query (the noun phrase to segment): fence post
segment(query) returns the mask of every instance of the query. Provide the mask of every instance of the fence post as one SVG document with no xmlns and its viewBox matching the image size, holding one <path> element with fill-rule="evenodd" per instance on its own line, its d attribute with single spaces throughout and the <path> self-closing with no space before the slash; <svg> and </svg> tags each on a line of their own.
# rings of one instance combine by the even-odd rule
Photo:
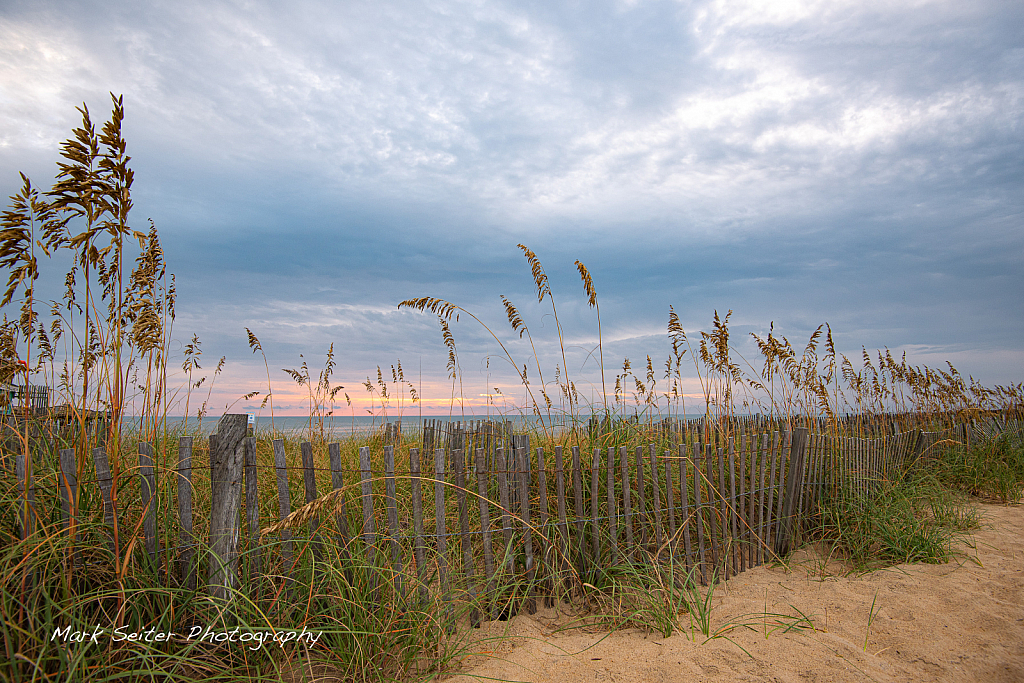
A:
<svg viewBox="0 0 1024 683">
<path fill-rule="evenodd" d="M 403 567 L 401 559 L 401 548 L 398 540 L 399 530 L 396 494 L 394 450 L 394 445 L 386 445 L 384 449 L 385 469 L 385 501 L 388 524 L 388 533 L 392 556 L 393 583 L 395 587 L 395 591 L 403 608 L 405 603 L 405 592 L 402 579 Z"/>
<path fill-rule="evenodd" d="M 157 552 L 158 548 L 156 522 L 156 510 L 157 504 L 152 445 L 146 442 L 138 442 L 138 453 L 140 469 L 140 481 L 143 507 L 145 516 L 143 521 L 145 542 L 145 549 L 151 564 L 158 573 L 159 569 L 159 560 Z"/>
<path fill-rule="evenodd" d="M 210 566 L 208 585 L 209 595 L 219 599 L 226 599 L 237 586 L 237 554 L 239 535 L 239 519 L 241 496 L 242 467 L 244 456 L 244 439 L 247 435 L 248 417 L 244 414 L 225 414 L 218 423 L 217 438 L 210 454 L 211 477 Z"/>
<path fill-rule="evenodd" d="M 449 586 L 447 552 L 447 537 L 445 512 L 445 498 L 447 478 L 445 466 L 446 462 L 444 449 L 435 449 L 435 476 L 434 487 L 435 509 L 435 529 L 437 540 L 437 562 L 442 602 L 444 609 L 445 632 L 454 633 L 454 624 L 451 619 L 452 613 L 449 597 Z"/>
<path fill-rule="evenodd" d="M 31 461 L 27 460 L 24 452 L 18 452 L 15 457 L 15 466 L 19 489 L 19 516 L 20 536 L 23 541 L 33 534 L 35 513 L 34 488 L 32 484 L 31 467 Z"/>
<path fill-rule="evenodd" d="M 808 436 L 808 428 L 800 427 L 793 430 L 790 452 L 789 465 L 785 486 L 786 490 L 778 547 L 778 554 L 783 555 L 792 550 L 797 532 L 797 521 L 794 517 L 794 509 L 798 503 L 799 489 L 803 474 Z"/>
<path fill-rule="evenodd" d="M 62 449 L 59 453 L 60 472 L 59 487 L 62 506 L 62 516 L 70 537 L 71 529 L 75 527 L 77 520 L 77 469 L 74 449 Z"/>
<path fill-rule="evenodd" d="M 312 450 L 312 445 L 308 442 L 301 442 L 300 449 L 303 472 L 303 478 L 305 499 L 306 505 L 317 499 L 317 493 L 314 460 Z M 311 547 L 313 556 L 316 562 L 320 561 L 322 557 L 321 543 L 319 537 L 319 529 L 320 523 L 318 515 L 314 515 L 309 518 L 307 544 Z"/>
<path fill-rule="evenodd" d="M 96 474 L 97 483 L 101 491 L 104 514 L 104 522 L 109 528 L 111 546 L 116 558 L 118 555 L 116 521 L 112 498 L 112 481 L 108 458 L 105 448 L 103 446 L 92 449 L 92 453 Z"/>
<path fill-rule="evenodd" d="M 193 534 L 191 464 L 193 437 L 180 437 L 178 453 L 177 484 L 179 517 L 181 528 L 179 535 L 179 544 L 182 548 L 180 559 L 180 570 L 188 590 L 194 590 L 196 586 L 196 574 L 192 559 L 194 555 L 195 540 Z"/>
<path fill-rule="evenodd" d="M 244 455 L 244 474 L 246 505 L 246 513 L 249 537 L 248 551 L 250 558 L 249 582 L 255 589 L 262 574 L 261 550 L 258 546 L 260 538 L 260 519 L 256 457 L 257 438 L 247 436 L 244 442 L 245 446 Z M 254 593 L 259 594 L 257 589 Z"/>
<path fill-rule="evenodd" d="M 278 510 L 280 519 L 284 519 L 291 513 L 290 494 L 286 453 L 283 439 L 275 439 L 272 443 L 275 461 L 275 470 L 278 493 Z M 285 582 L 289 595 L 291 591 L 293 567 L 294 562 L 291 531 L 287 528 L 281 530 L 281 556 L 283 565 L 282 571 L 286 577 Z"/>
<path fill-rule="evenodd" d="M 361 535 L 364 543 L 366 561 L 369 566 L 369 577 L 373 603 L 378 601 L 379 594 L 376 569 L 374 565 L 376 556 L 376 530 L 373 507 L 371 454 L 369 448 L 365 446 L 359 448 L 361 497 L 363 516 Z"/>
</svg>

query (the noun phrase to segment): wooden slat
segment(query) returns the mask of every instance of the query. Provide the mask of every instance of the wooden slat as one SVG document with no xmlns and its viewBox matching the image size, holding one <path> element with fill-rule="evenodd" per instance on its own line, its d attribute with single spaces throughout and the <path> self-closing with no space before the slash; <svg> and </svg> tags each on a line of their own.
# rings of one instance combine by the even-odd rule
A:
<svg viewBox="0 0 1024 683">
<path fill-rule="evenodd" d="M 583 489 L 581 469 L 581 458 L 580 451 L 578 446 L 572 446 L 572 482 L 574 497 L 575 522 L 577 537 L 582 546 L 582 540 L 584 537 L 584 518 Z"/>
<path fill-rule="evenodd" d="M 96 473 L 96 480 L 101 492 L 104 522 L 110 530 L 112 544 L 115 531 L 115 514 L 112 499 L 112 481 L 107 454 L 104 447 L 98 447 L 91 450 Z"/>
<path fill-rule="evenodd" d="M 77 527 L 77 466 L 74 449 L 60 449 L 59 454 L 59 490 L 61 499 L 62 519 L 67 534 L 70 539 L 72 527 Z"/>
<path fill-rule="evenodd" d="M 15 455 L 15 470 L 19 489 L 18 518 L 19 534 L 23 541 L 33 534 L 36 516 L 35 511 L 34 488 L 30 468 L 23 451 L 19 450 Z"/>
<path fill-rule="evenodd" d="M 757 485 L 758 437 L 754 432 L 746 443 L 749 475 L 747 515 L 748 567 L 756 567 L 758 538 L 756 534 L 757 526 L 757 518 L 756 514 L 757 504 Z"/>
<path fill-rule="evenodd" d="M 766 532 L 766 517 L 765 512 L 766 490 L 766 465 L 770 455 L 769 451 L 770 447 L 769 435 L 766 431 L 761 438 L 758 453 L 758 492 L 757 515 L 757 552 L 754 565 L 762 565 L 765 558 Z"/>
<path fill-rule="evenodd" d="M 693 457 L 692 461 L 695 503 L 693 518 L 697 528 L 698 558 L 702 585 L 707 585 L 711 578 L 708 569 L 705 535 L 705 507 L 703 503 L 705 483 L 702 477 L 704 456 L 710 452 L 710 445 L 706 450 L 696 439 L 692 445 Z"/>
<path fill-rule="evenodd" d="M 335 513 L 335 519 L 338 530 L 337 542 L 341 548 L 343 557 L 348 557 L 347 548 L 350 541 L 350 534 L 346 506 L 346 497 L 344 493 L 344 472 L 341 461 L 340 444 L 336 442 L 328 444 L 328 449 L 332 482 L 332 490 L 337 492 L 334 499 Z"/>
<path fill-rule="evenodd" d="M 558 444 L 555 448 L 556 488 L 558 524 L 558 556 L 556 562 L 558 569 L 558 595 L 564 597 L 568 592 L 567 582 L 569 565 L 568 561 L 569 545 L 569 536 L 567 520 L 567 509 L 565 491 L 564 463 L 562 446 Z M 575 448 L 574 461 L 578 462 L 578 447 L 572 447 Z"/>
<path fill-rule="evenodd" d="M 730 532 L 731 510 L 727 498 L 725 471 L 726 452 L 724 447 L 720 446 L 717 449 L 718 479 L 718 497 L 721 531 L 719 539 L 720 543 L 720 577 L 727 580 L 730 576 L 732 547 Z"/>
<path fill-rule="evenodd" d="M 686 445 L 684 440 L 678 447 L 679 460 L 677 464 L 677 469 L 679 477 L 681 520 L 681 529 L 684 545 L 685 564 L 688 577 L 692 576 L 692 572 L 696 564 L 692 553 L 690 513 L 687 474 L 691 469 L 687 467 L 688 458 L 686 458 Z M 670 492 L 672 488 L 671 469 L 666 465 L 666 479 Z M 671 458 L 666 458 L 666 463 L 671 462 Z"/>
<path fill-rule="evenodd" d="M 607 513 L 609 532 L 609 542 L 611 551 L 612 563 L 616 564 L 619 560 L 618 535 L 618 514 L 615 490 L 616 448 L 608 447 L 607 454 L 606 485 Z"/>
<path fill-rule="evenodd" d="M 484 570 L 486 585 L 485 605 L 488 611 L 488 618 L 493 618 L 491 599 L 494 588 L 494 565 L 490 517 L 490 505 L 488 497 L 488 477 L 486 451 L 482 448 L 478 448 L 475 453 L 477 486 L 481 528 L 483 532 Z"/>
<path fill-rule="evenodd" d="M 395 474 L 394 445 L 387 445 L 384 449 L 385 471 L 385 500 L 388 523 L 389 544 L 391 548 L 393 581 L 395 592 L 401 604 L 405 604 L 405 590 L 402 578 L 403 574 L 403 567 L 399 537 L 400 533 L 397 506 Z"/>
<path fill-rule="evenodd" d="M 424 536 L 420 451 L 416 448 L 410 448 L 409 454 L 410 460 L 410 476 L 413 513 L 414 541 L 414 556 L 417 569 L 417 579 L 421 603 L 426 603 L 428 596 L 428 589 L 425 581 L 427 568 L 426 563 Z"/>
<path fill-rule="evenodd" d="M 179 437 L 177 473 L 178 513 L 180 530 L 179 535 L 179 545 L 181 546 L 179 572 L 187 589 L 191 591 L 195 590 L 197 583 L 196 571 L 193 560 L 195 553 L 195 539 L 193 533 L 193 495 L 191 477 L 192 472 L 191 461 L 192 457 L 193 437 Z"/>
<path fill-rule="evenodd" d="M 737 574 L 741 571 L 738 561 L 742 554 L 739 541 L 739 528 L 738 511 L 739 505 L 737 496 L 736 473 L 736 454 L 734 448 L 734 438 L 730 436 L 728 458 L 728 479 L 730 502 L 728 509 L 730 521 L 730 544 L 733 550 L 730 554 L 731 570 L 733 574 Z"/>
<path fill-rule="evenodd" d="M 766 508 L 765 542 L 766 554 L 775 558 L 775 541 L 777 536 L 776 527 L 778 516 L 775 512 L 777 495 L 777 472 L 781 465 L 781 434 L 776 430 L 772 435 L 769 469 L 768 502 Z"/>
<path fill-rule="evenodd" d="M 636 539 L 638 544 L 642 547 L 646 542 L 648 535 L 645 528 L 648 526 L 648 519 L 645 490 L 646 486 L 643 462 L 643 449 L 640 445 L 635 448 L 636 472 L 636 485 L 637 495 L 635 503 L 636 505 L 634 514 L 636 521 Z M 640 556 L 642 560 L 645 554 L 641 552 Z M 654 446 L 653 442 L 650 446 Z"/>
<path fill-rule="evenodd" d="M 779 487 L 776 514 L 776 527 L 775 552 L 781 556 L 786 554 L 791 529 L 786 514 L 791 511 L 792 499 L 790 492 L 792 479 L 795 475 L 797 460 L 793 451 L 793 431 L 789 430 L 785 435 L 783 445 L 780 450 Z"/>
<path fill-rule="evenodd" d="M 143 507 L 143 529 L 146 554 L 152 566 L 159 572 L 157 549 L 157 535 L 156 512 L 157 504 L 152 444 L 139 441 L 138 446 L 141 503 Z"/>
<path fill-rule="evenodd" d="M 504 545 L 503 557 L 509 570 L 514 570 L 512 563 L 515 557 L 511 551 L 513 529 L 512 531 L 511 514 L 512 514 L 509 491 L 509 464 L 505 456 L 505 448 L 498 448 L 495 452 L 495 463 L 499 492 L 499 500 L 502 511 L 502 530 Z M 514 458 L 514 451 L 510 451 L 510 458 Z"/>
<path fill-rule="evenodd" d="M 376 562 L 377 550 L 377 538 L 372 485 L 372 467 L 370 449 L 365 446 L 359 448 L 360 472 L 360 488 L 363 523 L 361 529 L 361 534 L 365 549 L 365 562 L 372 567 Z M 376 602 L 380 598 L 376 571 L 370 571 L 370 584 L 373 597 L 371 601 Z"/>
<path fill-rule="evenodd" d="M 799 509 L 800 495 L 801 495 L 808 438 L 808 430 L 804 428 L 798 428 L 794 430 L 790 449 L 790 461 L 787 476 L 786 504 L 783 509 L 784 532 L 781 538 L 782 542 L 780 549 L 782 553 L 787 553 L 794 548 L 799 529 L 799 521 L 795 514 Z"/>
<path fill-rule="evenodd" d="M 591 467 L 590 488 L 591 537 L 593 560 L 595 567 L 601 563 L 601 540 L 599 520 L 599 494 L 601 449 L 595 448 L 593 454 Z"/>
<path fill-rule="evenodd" d="M 315 474 L 315 466 L 312 449 L 312 445 L 308 442 L 302 442 L 300 445 L 301 463 L 302 461 L 305 502 L 307 505 L 317 499 L 317 490 Z M 309 520 L 308 525 L 309 534 L 307 542 L 311 545 L 314 558 L 318 563 L 322 558 L 322 552 L 319 537 L 319 519 L 317 515 L 313 515 Z"/>
<path fill-rule="evenodd" d="M 537 461 L 537 479 L 539 506 L 538 512 L 539 534 L 539 542 L 543 550 L 541 557 L 536 563 L 538 577 L 543 576 L 544 594 L 544 607 L 550 607 L 554 606 L 553 598 L 554 590 L 551 566 L 553 543 L 553 536 L 549 524 L 550 520 L 546 478 L 547 473 L 545 453 L 543 447 L 537 447 L 536 451 Z"/>
<path fill-rule="evenodd" d="M 280 520 L 286 518 L 291 512 L 290 494 L 286 453 L 283 439 L 275 439 L 272 443 L 275 461 L 275 471 L 278 496 L 278 511 Z M 292 537 L 291 529 L 282 529 L 281 534 L 282 573 L 286 578 L 286 587 L 290 590 L 293 581 L 294 561 Z"/>
<path fill-rule="evenodd" d="M 721 538 L 720 540 L 721 530 L 716 509 L 718 502 L 718 487 L 716 483 L 715 470 L 717 447 L 710 443 L 704 445 L 707 494 L 705 507 L 707 515 L 707 533 L 710 542 L 711 556 L 711 572 L 718 580 L 722 578 L 720 569 L 721 559 L 720 550 Z"/>
<path fill-rule="evenodd" d="M 676 506 L 675 502 L 674 481 L 672 473 L 673 469 L 680 468 L 683 472 L 681 476 L 684 486 L 681 492 L 681 496 L 686 497 L 685 480 L 685 466 L 681 457 L 674 468 L 671 450 L 666 452 L 666 456 L 664 460 L 664 472 L 666 500 L 666 510 L 669 544 L 668 548 L 670 559 L 674 559 L 674 553 L 677 546 Z M 678 448 L 678 453 L 682 457 L 685 446 L 680 444 Z M 682 525 L 687 525 L 686 513 L 682 517 Z"/>
<path fill-rule="evenodd" d="M 467 580 L 467 589 L 470 602 L 474 602 L 476 597 L 476 585 L 473 579 L 475 575 L 475 565 L 470 538 L 470 528 L 467 501 L 465 456 L 463 450 L 459 449 L 454 454 L 456 494 L 459 513 L 460 535 L 462 554 L 462 560 L 463 574 Z M 470 614 L 470 623 L 473 628 L 478 628 L 480 624 L 480 611 L 474 607 Z"/>
<path fill-rule="evenodd" d="M 435 474 L 434 489 L 435 511 L 435 529 L 437 540 L 437 557 L 438 573 L 442 595 L 442 602 L 444 606 L 446 631 L 451 632 L 454 628 L 450 620 L 451 616 L 449 574 L 447 552 L 446 510 L 445 500 L 447 479 L 445 465 L 445 449 L 438 448 L 434 450 L 435 460 Z"/>
<path fill-rule="evenodd" d="M 626 550 L 627 561 L 631 563 L 635 562 L 635 545 L 633 519 L 629 453 L 627 447 L 623 446 L 619 448 L 623 508 L 623 517 L 625 524 Z"/>
<path fill-rule="evenodd" d="M 660 563 L 661 548 L 663 543 L 662 526 L 662 518 L 661 501 L 657 462 L 656 445 L 652 442 L 649 446 L 649 455 L 651 475 L 653 516 L 654 516 L 654 535 L 655 563 Z M 669 486 L 672 481 L 669 479 Z"/>
<path fill-rule="evenodd" d="M 739 478 L 739 505 L 738 512 L 740 521 L 739 530 L 741 539 L 740 552 L 740 572 L 745 571 L 749 567 L 753 566 L 752 554 L 753 544 L 752 532 L 753 506 L 753 483 L 754 457 L 751 451 L 751 435 L 745 433 L 741 435 L 739 454 L 740 463 L 738 472 Z"/>
<path fill-rule="evenodd" d="M 523 531 L 525 562 L 525 570 L 527 582 L 526 595 L 526 608 L 528 614 L 536 614 L 536 603 L 534 595 L 534 587 L 536 575 L 536 569 L 534 564 L 530 507 L 529 485 L 530 481 L 529 466 L 529 448 L 520 448 L 516 450 L 520 515 Z"/>
<path fill-rule="evenodd" d="M 237 566 L 242 470 L 244 451 L 244 439 L 247 433 L 247 416 L 243 414 L 224 414 L 218 423 L 216 446 L 210 453 L 211 475 L 210 549 L 210 568 L 208 587 L 211 597 L 223 600 L 229 598 L 238 585 Z"/>
<path fill-rule="evenodd" d="M 244 443 L 244 467 L 245 503 L 248 533 L 248 542 L 247 553 L 249 560 L 249 586 L 258 586 L 257 582 L 262 573 L 262 565 L 261 550 L 259 546 L 260 524 L 256 454 L 257 441 L 255 437 L 246 437 Z"/>
</svg>

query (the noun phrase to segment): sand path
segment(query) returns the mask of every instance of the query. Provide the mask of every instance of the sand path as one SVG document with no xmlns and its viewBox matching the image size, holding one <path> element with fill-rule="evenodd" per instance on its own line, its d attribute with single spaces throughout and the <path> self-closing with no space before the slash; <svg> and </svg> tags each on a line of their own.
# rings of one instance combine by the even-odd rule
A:
<svg viewBox="0 0 1024 683">
<path fill-rule="evenodd" d="M 728 634 L 732 641 L 690 635 L 688 628 L 667 638 L 634 630 L 606 631 L 562 630 L 569 618 L 552 610 L 485 625 L 485 633 L 511 635 L 508 640 L 480 646 L 492 650 L 486 655 L 467 658 L 451 683 L 487 680 L 571 683 L 586 681 L 779 681 L 961 681 L 1024 682 L 1024 506 L 1007 507 L 982 504 L 983 522 L 958 562 L 942 565 L 904 565 L 860 576 L 822 576 L 819 563 L 808 553 L 795 557 L 790 569 L 762 566 L 735 577 L 716 590 L 711 625 L 715 630 L 745 614 L 770 612 L 795 614 L 794 607 L 812 618 L 816 630 L 770 634 L 737 628 Z M 868 619 L 876 593 L 875 616 L 868 634 Z"/>
</svg>

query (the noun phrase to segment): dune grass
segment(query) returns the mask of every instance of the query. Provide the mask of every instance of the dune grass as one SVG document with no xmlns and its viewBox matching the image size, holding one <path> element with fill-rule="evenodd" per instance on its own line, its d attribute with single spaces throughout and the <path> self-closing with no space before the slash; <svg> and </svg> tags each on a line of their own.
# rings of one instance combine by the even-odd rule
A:
<svg viewBox="0 0 1024 683">
<path fill-rule="evenodd" d="M 939 450 L 926 466 L 944 486 L 971 495 L 1007 503 L 1018 503 L 1024 493 L 1024 436 L 1018 430 L 1008 430 L 994 437 L 985 439 L 969 448 L 963 444 L 951 444 Z"/>
<path fill-rule="evenodd" d="M 424 564 L 424 575 L 400 589 L 387 551 L 370 556 L 357 544 L 324 543 L 319 556 L 303 541 L 293 567 L 284 561 L 285 536 L 276 532 L 241 548 L 240 567 L 262 560 L 262 573 L 221 600 L 209 596 L 202 577 L 211 560 L 203 535 L 211 511 L 209 476 L 192 477 L 199 582 L 190 589 L 176 551 L 177 434 L 166 429 L 170 411 L 200 404 L 194 418 L 201 423 L 225 359 L 200 378 L 201 344 L 197 335 L 182 347 L 184 387 L 167 386 L 174 341 L 175 281 L 168 271 L 155 225 L 145 233 L 132 229 L 129 216 L 133 178 L 122 130 L 123 100 L 112 95 L 112 117 L 98 129 L 83 104 L 80 125 L 61 147 L 59 172 L 50 191 L 40 193 L 25 176 L 0 225 L 0 265 L 8 275 L 0 337 L 0 408 L 10 420 L 0 440 L 0 634 L 3 639 L 1 681 L 290 681 L 315 666 L 354 681 L 402 680 L 441 675 L 471 646 L 466 626 L 474 612 L 502 618 L 523 609 L 531 583 L 509 568 L 522 552 L 514 542 L 504 549 L 491 592 L 483 594 L 456 577 L 445 594 L 436 560 Z M 551 307 L 555 369 L 543 368 L 537 345 L 517 306 L 502 296 L 505 317 L 522 344 L 506 344 L 479 316 L 442 298 L 418 297 L 398 306 L 436 315 L 446 349 L 454 404 L 462 373 L 454 333 L 460 315 L 483 326 L 521 382 L 527 402 L 513 411 L 536 421 L 529 429 L 532 447 L 592 450 L 653 443 L 660 452 L 675 446 L 675 437 L 657 427 L 661 416 L 687 413 L 687 384 L 700 387 L 704 442 L 725 443 L 734 436 L 737 412 L 761 412 L 777 427 L 824 424 L 829 434 L 864 435 L 887 429 L 944 428 L 981 414 L 1019 415 L 1024 401 L 1022 385 L 983 387 L 955 371 L 915 366 L 879 351 L 876 359 L 864 349 L 859 367 L 835 349 L 829 325 L 819 325 L 801 351 L 780 335 L 753 336 L 764 365 L 759 369 L 737 356 L 730 340 L 730 311 L 691 338 L 670 306 L 667 330 L 671 351 L 663 365 L 649 357 L 635 371 L 628 357 L 607 381 L 599 303 L 594 280 L 582 261 L 576 261 L 588 307 L 596 313 L 597 344 L 574 370 L 546 271 L 536 253 L 520 243 L 541 303 Z M 910 473 L 875 487 L 867 498 L 840 486 L 811 517 L 811 536 L 828 542 L 855 568 L 909 561 L 945 561 L 977 521 L 965 494 L 1011 502 L 1021 499 L 1024 450 L 1017 432 L 973 447 L 938 447 Z M 750 625 L 741 619 L 713 630 L 710 615 L 715 582 L 704 588 L 670 556 L 667 564 L 599 560 L 578 547 L 569 551 L 565 597 L 579 614 L 665 634 L 684 627 L 711 639 Z M 317 494 L 333 489 L 323 425 L 342 387 L 332 385 L 333 344 L 319 377 L 304 363 L 286 373 L 308 393 Z M 154 562 L 144 549 L 138 442 L 149 442 L 155 453 L 158 525 L 165 547 Z M 383 471 L 381 433 L 340 441 L 351 530 L 360 528 L 358 447 L 370 445 L 374 472 Z M 272 433 L 257 434 L 258 504 L 264 522 L 279 518 Z M 75 539 L 70 538 L 60 518 L 57 450 L 74 448 L 79 482 Z M 34 295 L 39 259 L 59 253 L 72 262 L 61 301 L 40 302 Z M 42 381 L 60 405 L 65 426 L 10 400 L 10 387 Z M 418 400 L 398 363 L 389 386 L 381 370 L 364 384 L 382 416 L 392 401 Z M 93 479 L 92 448 L 106 447 L 115 494 L 116 532 L 111 535 Z M 397 519 L 407 529 L 412 485 L 407 448 L 418 445 L 407 433 L 395 444 Z M 306 501 L 298 437 L 283 438 L 293 510 Z M 269 363 L 257 335 L 245 328 L 250 349 L 263 357 L 268 382 L 243 396 L 274 406 Z M 28 500 L 10 463 L 19 454 L 35 487 L 35 518 L 24 528 Z M 191 461 L 196 474 L 210 468 L 208 441 L 195 433 Z M 307 640 L 253 642 L 256 633 L 319 633 L 315 647 Z M 599 361 L 600 398 L 588 404 L 584 366 Z M 451 489 L 442 510 L 450 534 L 459 524 L 456 497 Z M 188 637 L 197 627 L 201 633 L 251 635 L 245 643 Z M 771 614 L 778 629 L 801 628 L 810 620 Z M 426 523 L 433 518 L 433 486 L 423 486 Z M 324 535 L 335 533 L 330 509 L 322 517 Z M 552 549 L 557 539 L 536 537 L 537 548 Z M 379 500 L 386 483 L 377 475 L 371 485 Z M 470 519 L 479 525 L 478 507 L 470 503 Z M 755 615 L 768 635 L 769 615 Z M 429 477 L 429 454 L 422 454 L 424 475 Z M 292 529 L 298 539 L 309 530 L 301 524 Z M 693 377 L 684 377 L 683 366 L 693 362 Z"/>
</svg>

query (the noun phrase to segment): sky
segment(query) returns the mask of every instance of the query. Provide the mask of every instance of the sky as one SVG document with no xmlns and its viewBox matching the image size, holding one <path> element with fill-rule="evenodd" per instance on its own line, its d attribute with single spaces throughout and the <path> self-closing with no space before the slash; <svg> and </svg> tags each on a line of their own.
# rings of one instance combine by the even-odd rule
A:
<svg viewBox="0 0 1024 683">
<path fill-rule="evenodd" d="M 196 334 L 202 342 L 201 374 L 209 376 L 221 355 L 226 363 L 208 395 L 209 379 L 190 401 L 210 400 L 211 412 L 257 408 L 260 400 L 238 401 L 249 391 L 273 391 L 277 414 L 308 413 L 307 392 L 281 370 L 307 363 L 315 380 L 333 343 L 341 414 L 366 414 L 379 365 L 387 380 L 398 361 L 421 401 L 401 405 L 405 414 L 449 414 L 453 390 L 468 417 L 523 404 L 512 361 L 550 382 L 565 371 L 588 401 L 601 402 L 598 326 L 573 262 L 585 262 L 597 287 L 607 385 L 628 357 L 639 375 L 649 354 L 660 373 L 670 349 L 666 328 L 671 305 L 692 340 L 727 311 L 735 354 L 760 369 L 751 334 L 773 330 L 801 347 L 819 324 L 829 323 L 839 351 L 852 356 L 884 347 L 916 364 L 953 365 L 989 385 L 1024 381 L 1024 4 L 1019 2 L 781 1 L 458 2 L 58 2 L 6 0 L 0 4 L 0 193 L 18 192 L 20 170 L 44 190 L 53 182 L 60 144 L 80 121 L 76 107 L 86 102 L 96 122 L 110 115 L 110 92 L 124 95 L 126 136 L 134 173 L 132 225 L 156 224 L 178 292 L 171 353 L 172 385 L 183 398 L 182 348 Z M 396 307 L 405 298 L 440 296 L 475 315 L 451 322 L 461 374 L 453 386 L 436 316 Z M 541 305 L 520 242 L 536 252 L 550 280 L 562 345 L 548 299 Z M 509 327 L 500 295 L 517 305 L 534 341 L 534 348 Z M 59 298 L 64 270 L 46 265 L 40 288 Z M 688 409 L 704 410 L 691 366 Z M 259 338 L 267 360 L 247 346 L 246 327 Z"/>
</svg>

